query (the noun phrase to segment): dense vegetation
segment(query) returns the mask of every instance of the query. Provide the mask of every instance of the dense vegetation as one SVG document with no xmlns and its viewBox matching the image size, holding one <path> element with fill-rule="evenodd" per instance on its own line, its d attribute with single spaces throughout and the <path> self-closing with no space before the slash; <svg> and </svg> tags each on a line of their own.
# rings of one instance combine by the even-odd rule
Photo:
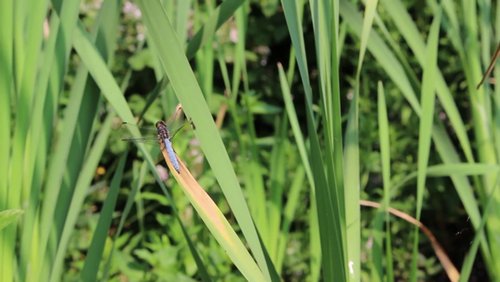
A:
<svg viewBox="0 0 500 282">
<path fill-rule="evenodd" d="M 224 1 L 26 1 L 1 0 L 0 5 L 0 262 L 0 281 L 281 281 L 500 281 L 500 179 L 500 89 L 494 83 L 500 72 L 495 69 L 480 87 L 476 87 L 490 63 L 500 36 L 500 5 L 486 1 L 327 1 L 228 0 Z M 158 147 L 155 126 L 157 120 L 166 120 L 175 135 L 171 139 L 181 166 L 175 170 L 164 143 Z M 182 118 L 176 105 L 182 105 Z"/>
</svg>

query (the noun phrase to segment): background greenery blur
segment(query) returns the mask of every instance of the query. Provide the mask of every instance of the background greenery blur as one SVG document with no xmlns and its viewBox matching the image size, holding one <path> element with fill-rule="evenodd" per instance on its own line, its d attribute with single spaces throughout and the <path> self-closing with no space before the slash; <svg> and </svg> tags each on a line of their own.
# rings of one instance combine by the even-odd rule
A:
<svg viewBox="0 0 500 282">
<path fill-rule="evenodd" d="M 122 142 L 126 134 L 139 137 L 137 131 L 124 132 L 122 121 L 151 127 L 159 119 L 168 120 L 180 101 L 194 128 L 181 130 L 173 140 L 177 153 L 250 249 L 265 280 L 286 281 L 500 281 L 500 193 L 498 181 L 500 150 L 500 88 L 493 85 L 500 72 L 496 70 L 479 89 L 475 87 L 489 64 L 500 36 L 500 5 L 487 0 L 469 1 L 442 0 L 318 1 L 237 0 L 233 1 L 118 1 L 25 1 L 1 0 L 0 9 L 0 281 L 194 281 L 198 280 L 243 281 L 247 264 L 230 259 L 207 228 L 161 159 L 153 130 L 151 143 Z M 441 245 L 441 250 L 413 224 L 387 213 L 389 206 L 421 220 Z M 381 203 L 382 209 L 360 206 L 360 199 Z M 443 262 L 442 254 L 449 257 L 453 266 Z"/>
</svg>

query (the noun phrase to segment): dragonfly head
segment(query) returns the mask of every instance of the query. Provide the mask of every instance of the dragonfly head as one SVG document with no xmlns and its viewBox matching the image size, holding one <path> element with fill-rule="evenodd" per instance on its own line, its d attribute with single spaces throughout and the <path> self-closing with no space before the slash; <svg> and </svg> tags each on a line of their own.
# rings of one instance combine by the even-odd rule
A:
<svg viewBox="0 0 500 282">
<path fill-rule="evenodd" d="M 161 121 L 157 121 L 155 124 L 156 128 L 162 127 L 166 127 L 166 125 L 164 121 L 160 120 Z"/>
</svg>

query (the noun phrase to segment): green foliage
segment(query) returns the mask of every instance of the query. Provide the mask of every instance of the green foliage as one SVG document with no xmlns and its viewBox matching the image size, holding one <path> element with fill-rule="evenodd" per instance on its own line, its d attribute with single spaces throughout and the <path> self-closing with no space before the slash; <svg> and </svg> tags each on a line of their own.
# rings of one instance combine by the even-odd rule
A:
<svg viewBox="0 0 500 282">
<path fill-rule="evenodd" d="M 434 253 L 431 242 L 413 225 L 391 215 L 386 209 L 392 207 L 420 219 L 436 236 L 460 271 L 460 280 L 497 281 L 500 277 L 499 217 L 499 164 L 500 87 L 488 83 L 476 89 L 498 39 L 499 18 L 490 11 L 500 10 L 498 3 L 466 1 L 315 1 L 240 0 L 212 1 L 91 1 L 2 1 L 0 6 L 0 281 L 244 281 L 253 266 L 269 281 L 409 281 L 454 279 Z M 143 138 L 134 125 L 125 133 L 119 129 L 122 121 L 148 126 L 170 117 L 179 101 L 192 127 L 176 134 L 173 147 L 254 256 L 243 264 L 223 249 L 161 160 L 154 132 L 150 143 L 121 141 L 123 137 Z M 361 198 L 381 203 L 379 210 L 359 206 Z M 498 82 L 500 70 L 492 72 Z"/>
</svg>

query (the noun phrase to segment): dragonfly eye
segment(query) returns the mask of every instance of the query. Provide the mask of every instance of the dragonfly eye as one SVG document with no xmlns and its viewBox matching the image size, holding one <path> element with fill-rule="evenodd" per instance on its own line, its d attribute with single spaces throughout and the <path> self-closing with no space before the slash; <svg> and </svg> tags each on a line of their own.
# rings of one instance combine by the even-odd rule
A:
<svg viewBox="0 0 500 282">
<path fill-rule="evenodd" d="M 163 121 L 159 120 L 161 121 L 157 121 L 155 124 L 156 128 L 160 127 L 161 126 L 166 126 L 166 125 Z"/>
</svg>

